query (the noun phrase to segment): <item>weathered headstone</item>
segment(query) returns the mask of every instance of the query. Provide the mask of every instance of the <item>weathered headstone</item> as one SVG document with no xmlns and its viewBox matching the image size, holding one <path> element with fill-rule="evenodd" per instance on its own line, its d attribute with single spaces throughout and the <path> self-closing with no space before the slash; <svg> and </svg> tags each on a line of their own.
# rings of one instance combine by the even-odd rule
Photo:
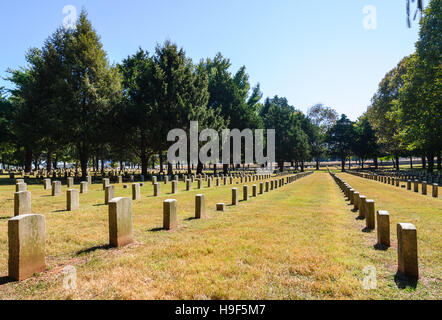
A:
<svg viewBox="0 0 442 320">
<path fill-rule="evenodd" d="M 103 190 L 105 190 L 108 185 L 109 187 L 109 178 L 103 178 L 102 180 Z"/>
<path fill-rule="evenodd" d="M 73 188 L 74 184 L 74 178 L 72 177 L 68 177 L 67 180 L 67 188 Z"/>
<path fill-rule="evenodd" d="M 51 189 L 51 179 L 44 179 L 43 182 L 44 190 L 48 190 Z"/>
<path fill-rule="evenodd" d="M 140 184 L 138 183 L 132 183 L 132 200 L 139 200 L 140 198 Z"/>
<path fill-rule="evenodd" d="M 419 274 L 418 269 L 418 262 L 417 239 L 417 232 L 416 228 L 413 224 L 409 223 L 397 223 L 398 255 L 398 271 L 404 275 L 407 276 L 418 278 Z"/>
<path fill-rule="evenodd" d="M 68 189 L 67 192 L 67 210 L 70 211 L 76 210 L 79 209 L 79 191 L 75 189 Z"/>
<path fill-rule="evenodd" d="M 365 210 L 366 228 L 369 229 L 375 229 L 375 205 L 374 200 L 368 199 L 367 199 L 365 203 Z"/>
<path fill-rule="evenodd" d="M 427 195 L 427 183 L 428 182 L 424 181 L 422 183 L 422 195 Z"/>
<path fill-rule="evenodd" d="M 163 202 L 163 228 L 167 230 L 171 230 L 177 227 L 178 223 L 177 212 L 177 200 L 173 199 L 168 199 Z"/>
<path fill-rule="evenodd" d="M 8 220 L 8 233 L 9 255 L 8 265 L 9 273 L 9 277 L 19 281 L 27 278 L 31 276 L 35 273 L 42 272 L 46 269 L 45 256 L 45 219 L 44 215 L 30 214 L 25 214 L 14 217 Z"/>
<path fill-rule="evenodd" d="M 110 185 L 109 185 L 105 188 L 105 204 L 108 204 L 110 200 L 114 198 L 114 186 Z"/>
<path fill-rule="evenodd" d="M 243 188 L 243 201 L 248 201 L 249 197 L 248 190 L 248 185 L 244 185 Z"/>
<path fill-rule="evenodd" d="M 16 192 L 25 191 L 27 190 L 27 184 L 25 183 L 16 183 Z"/>
<path fill-rule="evenodd" d="M 178 191 L 178 181 L 176 180 L 172 180 L 171 189 L 172 187 L 172 194 L 176 194 Z"/>
<path fill-rule="evenodd" d="M 259 187 L 259 194 L 263 194 L 264 192 L 264 182 L 260 182 Z"/>
<path fill-rule="evenodd" d="M 14 216 L 16 216 L 24 214 L 30 214 L 31 212 L 31 192 L 27 191 L 20 191 L 14 193 Z"/>
<path fill-rule="evenodd" d="M 88 191 L 88 183 L 87 181 L 84 181 L 80 182 L 80 193 L 83 194 L 87 193 Z"/>
<path fill-rule="evenodd" d="M 109 242 L 111 246 L 115 247 L 119 247 L 124 246 L 133 242 L 132 211 L 132 202 L 130 198 L 124 197 L 118 197 L 110 200 L 108 208 L 109 230 Z"/>
<path fill-rule="evenodd" d="M 252 195 L 253 197 L 257 197 L 257 185 L 253 184 L 255 185 L 252 185 Z"/>
<path fill-rule="evenodd" d="M 53 181 L 52 184 L 52 196 L 56 196 L 61 195 L 61 182 L 59 181 Z"/>
<path fill-rule="evenodd" d="M 160 182 L 159 184 L 158 182 L 154 184 L 154 196 L 157 197 L 161 195 L 161 187 Z"/>
<path fill-rule="evenodd" d="M 416 192 L 418 192 L 418 187 L 419 183 L 418 180 L 415 180 L 414 183 L 414 192 L 418 193 Z"/>
<path fill-rule="evenodd" d="M 225 211 L 225 203 L 217 203 L 216 206 L 216 211 Z"/>
<path fill-rule="evenodd" d="M 359 192 L 354 192 L 354 210 L 358 210 L 359 208 L 359 194 L 360 196 Z"/>
<path fill-rule="evenodd" d="M 238 203 L 238 188 L 232 188 L 232 205 L 237 205 Z"/>
<path fill-rule="evenodd" d="M 432 189 L 432 197 L 437 198 L 438 196 L 438 184 L 433 184 Z"/>
<path fill-rule="evenodd" d="M 383 246 L 388 247 L 390 246 L 390 226 L 389 215 L 388 211 L 384 211 L 380 210 L 378 211 L 377 212 L 377 242 L 378 244 Z"/>
<path fill-rule="evenodd" d="M 186 179 L 186 191 L 190 191 L 191 189 L 191 183 L 192 185 L 191 179 Z"/>
<path fill-rule="evenodd" d="M 202 194 L 197 194 L 195 198 L 195 218 L 198 219 L 202 219 L 206 218 L 206 217 L 205 196 Z"/>
</svg>

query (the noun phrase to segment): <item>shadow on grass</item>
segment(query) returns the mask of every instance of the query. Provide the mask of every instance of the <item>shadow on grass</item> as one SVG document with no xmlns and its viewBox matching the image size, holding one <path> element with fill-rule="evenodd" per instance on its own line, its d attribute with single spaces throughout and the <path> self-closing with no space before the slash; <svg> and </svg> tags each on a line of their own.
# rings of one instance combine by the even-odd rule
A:
<svg viewBox="0 0 442 320">
<path fill-rule="evenodd" d="M 190 217 L 189 217 L 183 220 L 188 221 L 196 220 L 200 219 L 192 216 Z"/>
<path fill-rule="evenodd" d="M 358 216 L 354 219 L 357 220 L 365 220 L 365 217 L 359 216 Z"/>
<path fill-rule="evenodd" d="M 358 209 L 353 209 L 355 208 L 351 209 L 352 212 L 358 212 Z"/>
<path fill-rule="evenodd" d="M 418 283 L 418 279 L 415 277 L 406 276 L 399 272 L 399 271 L 395 274 L 394 279 L 394 280 L 396 284 L 399 289 L 405 289 L 408 287 L 410 287 L 414 289 L 416 288 Z"/>
<path fill-rule="evenodd" d="M 375 230 L 374 229 L 366 227 L 361 230 L 361 231 L 365 233 L 371 233 Z"/>
<path fill-rule="evenodd" d="M 102 203 L 104 204 L 95 204 L 92 206 L 96 207 L 100 206 L 104 206 L 107 204 Z"/>
<path fill-rule="evenodd" d="M 17 281 L 13 279 L 8 276 L 4 276 L 0 277 L 0 286 L 11 282 L 14 282 Z"/>
<path fill-rule="evenodd" d="M 376 243 L 378 244 L 376 244 L 373 246 L 375 250 L 385 251 L 388 250 L 388 249 L 390 246 L 382 244 Z"/>
<path fill-rule="evenodd" d="M 148 231 L 150 232 L 155 232 L 167 230 L 163 227 L 156 227 L 158 228 L 153 228 Z"/>
<path fill-rule="evenodd" d="M 11 216 L 2 216 L 4 217 L 0 217 L 0 220 L 5 220 L 10 219 L 13 217 Z"/>
<path fill-rule="evenodd" d="M 111 248 L 113 248 L 108 244 L 104 245 L 102 245 L 96 246 L 81 250 L 77 252 L 76 251 L 76 255 L 86 254 L 92 252 L 93 252 L 97 250 L 107 250 Z"/>
</svg>

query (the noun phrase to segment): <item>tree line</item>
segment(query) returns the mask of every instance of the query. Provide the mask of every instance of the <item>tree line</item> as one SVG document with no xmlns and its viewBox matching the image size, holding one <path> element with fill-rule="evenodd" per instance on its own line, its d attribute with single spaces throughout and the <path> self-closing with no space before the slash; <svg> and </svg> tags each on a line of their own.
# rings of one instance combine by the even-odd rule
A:
<svg viewBox="0 0 442 320">
<path fill-rule="evenodd" d="M 387 74 L 367 111 L 354 123 L 344 115 L 340 117 L 332 108 L 319 104 L 311 107 L 305 115 L 289 103 L 286 98 L 277 96 L 263 100 L 259 84 L 252 87 L 244 66 L 232 74 L 230 61 L 221 54 L 194 63 L 176 44 L 169 41 L 157 46 L 153 53 L 140 49 L 116 65 L 110 64 L 97 34 L 83 9 L 74 29 L 59 28 L 45 42 L 41 49 L 33 48 L 26 53 L 27 67 L 9 71 L 9 79 L 15 86 L 10 90 L 0 90 L 0 163 L 24 167 L 27 173 L 44 162 L 50 172 L 61 161 L 78 163 L 84 176 L 89 166 L 103 170 L 105 159 L 123 167 L 128 163 L 139 164 L 144 175 L 150 166 L 159 163 L 162 172 L 164 164 L 168 173 L 172 173 L 173 165 L 164 158 L 171 143 L 166 141 L 167 133 L 174 128 L 188 129 L 190 121 L 198 120 L 200 130 L 210 127 L 219 131 L 224 128 L 251 129 L 271 128 L 276 130 L 276 159 L 282 171 L 285 162 L 291 162 L 297 169 L 304 170 L 304 162 L 314 160 L 318 169 L 320 161 L 329 157 L 339 157 L 342 161 L 342 169 L 349 156 L 357 157 L 363 166 L 365 160 L 372 158 L 376 165 L 378 157 L 390 155 L 397 160 L 400 155 L 424 155 L 428 160 L 428 169 L 433 170 L 433 158 L 437 157 L 440 170 L 441 89 L 440 64 L 440 27 L 440 0 L 432 0 L 421 21 L 420 38 L 416 46 L 416 53 L 404 59 L 397 68 Z M 216 164 L 198 163 L 196 170 L 200 173 L 204 166 Z M 226 173 L 230 165 L 224 165 L 223 169 Z"/>
</svg>

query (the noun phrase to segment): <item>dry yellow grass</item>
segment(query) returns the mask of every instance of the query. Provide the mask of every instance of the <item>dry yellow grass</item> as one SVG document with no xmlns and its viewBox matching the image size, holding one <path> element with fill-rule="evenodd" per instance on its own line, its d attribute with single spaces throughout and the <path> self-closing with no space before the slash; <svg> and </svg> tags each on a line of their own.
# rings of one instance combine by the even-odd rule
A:
<svg viewBox="0 0 442 320">
<path fill-rule="evenodd" d="M 33 212 L 45 214 L 47 223 L 47 253 L 48 271 L 21 282 L 6 282 L 7 268 L 7 218 L 13 215 L 13 186 L 0 186 L 0 278 L 0 299 L 384 299 L 441 299 L 441 245 L 440 236 L 442 207 L 440 200 L 422 196 L 345 174 L 345 179 L 353 186 L 375 200 L 377 208 L 388 210 L 392 216 L 392 233 L 393 247 L 386 251 L 374 250 L 375 234 L 362 232 L 365 222 L 357 220 L 332 178 L 326 172 L 320 172 L 235 206 L 229 206 L 224 213 L 215 212 L 215 202 L 231 202 L 231 186 L 185 192 L 183 182 L 179 186 L 179 195 L 169 195 L 171 185 L 162 185 L 162 196 L 154 199 L 152 184 L 146 183 L 142 190 L 142 199 L 133 203 L 134 244 L 120 249 L 108 249 L 107 210 L 101 185 L 97 184 L 90 186 L 88 194 L 80 195 L 80 211 L 65 212 L 65 196 L 52 197 L 40 186 L 31 186 Z M 399 288 L 394 278 L 396 273 L 395 224 L 398 220 L 415 223 L 418 230 L 419 259 L 422 276 L 416 287 Z M 158 230 L 162 225 L 162 201 L 168 198 L 178 199 L 179 228 L 174 231 Z M 77 268 L 77 292 L 68 292 L 62 288 L 62 268 L 70 263 Z M 209 219 L 193 221 L 195 193 L 205 193 Z M 378 286 L 376 290 L 366 290 L 362 288 L 363 268 L 368 265 L 376 266 Z M 131 191 L 116 184 L 115 196 L 129 196 Z M 238 185 L 242 200 L 242 185 Z"/>
</svg>

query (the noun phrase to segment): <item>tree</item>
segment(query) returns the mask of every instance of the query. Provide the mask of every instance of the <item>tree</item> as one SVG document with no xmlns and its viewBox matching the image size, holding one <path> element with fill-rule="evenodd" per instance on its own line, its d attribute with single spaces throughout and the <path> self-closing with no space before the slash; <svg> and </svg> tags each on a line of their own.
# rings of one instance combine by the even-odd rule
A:
<svg viewBox="0 0 442 320">
<path fill-rule="evenodd" d="M 14 138 L 12 110 L 13 106 L 10 100 L 6 97 L 4 88 L 0 88 L 0 161 L 4 168 L 6 163 L 11 161 L 10 157 L 12 156 L 14 148 L 12 142 Z"/>
<path fill-rule="evenodd" d="M 154 146 L 153 141 L 160 140 L 155 137 L 157 126 L 152 126 L 153 111 L 155 107 L 153 76 L 154 69 L 153 60 L 147 51 L 140 49 L 133 55 L 128 57 L 118 66 L 122 76 L 122 82 L 124 95 L 123 102 L 115 108 L 115 111 L 112 117 L 114 126 L 116 129 L 112 146 L 117 155 L 118 160 L 122 162 L 130 157 L 130 149 L 141 161 L 142 175 L 147 175 L 148 161 L 154 151 Z"/>
<path fill-rule="evenodd" d="M 107 59 L 98 35 L 87 18 L 86 12 L 82 10 L 74 30 L 64 30 L 62 46 L 59 54 L 64 63 L 56 75 L 59 80 L 58 95 L 60 102 L 58 106 L 60 110 L 59 115 L 64 125 L 63 131 L 65 135 L 77 150 L 81 166 L 83 179 L 87 174 L 88 163 L 93 146 L 102 142 L 106 133 L 103 129 L 109 119 L 109 114 L 112 109 L 121 100 L 121 88 L 120 77 L 117 69 L 110 66 Z"/>
<path fill-rule="evenodd" d="M 368 107 L 367 114 L 368 120 L 375 131 L 379 146 L 384 153 L 392 155 L 395 160 L 395 166 L 399 171 L 399 156 L 407 153 L 407 147 L 401 134 L 401 125 L 399 121 L 398 108 L 396 102 L 399 96 L 399 92 L 404 83 L 403 76 L 407 73 L 408 63 L 412 56 L 408 56 L 401 60 L 397 66 L 387 74 L 381 82 L 377 91 L 373 97 L 371 106 Z"/>
<path fill-rule="evenodd" d="M 280 170 L 283 171 L 284 167 L 284 162 L 294 160 L 302 163 L 309 155 L 309 143 L 307 134 L 303 130 L 303 114 L 295 109 L 293 106 L 289 105 L 287 99 L 283 97 L 274 96 L 273 98 L 267 98 L 261 111 L 261 115 L 263 119 L 266 128 L 275 129 L 276 136 L 275 139 L 275 154 Z"/>
<path fill-rule="evenodd" d="M 403 84 L 399 91 L 399 96 L 396 103 L 401 124 L 401 133 L 405 140 L 414 148 L 424 151 L 428 159 L 428 171 L 432 173 L 434 165 L 434 155 L 438 156 L 440 168 L 440 154 L 442 147 L 441 137 L 442 133 L 442 55 L 442 0 L 432 0 L 426 10 L 422 20 L 418 41 L 416 45 L 416 54 L 407 60 L 407 71 L 402 78 Z"/>
<path fill-rule="evenodd" d="M 225 122 L 225 126 L 242 130 L 247 128 L 252 129 L 262 128 L 263 124 L 259 113 L 261 108 L 260 101 L 262 97 L 259 84 L 253 88 L 250 94 L 250 85 L 244 66 L 239 69 L 233 76 L 229 70 L 231 62 L 219 53 L 212 59 L 207 59 L 203 64 L 207 71 L 208 79 L 208 90 L 209 94 L 208 107 L 215 110 L 219 111 Z M 224 164 L 224 173 L 227 174 L 228 164 Z"/>
<path fill-rule="evenodd" d="M 343 172 L 345 169 L 345 162 L 347 158 L 351 153 L 354 144 L 355 134 L 355 130 L 352 122 L 343 114 L 336 124 L 330 128 L 327 132 L 325 140 L 328 146 L 330 153 L 337 155 L 341 158 L 341 166 Z"/>
<path fill-rule="evenodd" d="M 358 156 L 361 162 L 362 168 L 364 168 L 364 163 L 368 158 L 372 158 L 377 160 L 378 150 L 377 139 L 375 133 L 368 120 L 366 115 L 362 115 L 355 124 L 355 142 L 353 147 L 353 151 L 356 156 Z M 375 164 L 377 163 L 375 160 Z"/>
<path fill-rule="evenodd" d="M 314 158 L 316 162 L 316 170 L 319 170 L 319 166 L 321 157 L 323 157 L 326 151 L 325 143 L 324 142 L 326 133 L 336 122 L 338 118 L 337 112 L 333 109 L 325 106 L 321 104 L 316 104 L 307 111 L 307 116 L 315 127 L 313 129 L 314 133 L 312 133 L 316 136 L 311 146 L 311 153 Z"/>
</svg>

